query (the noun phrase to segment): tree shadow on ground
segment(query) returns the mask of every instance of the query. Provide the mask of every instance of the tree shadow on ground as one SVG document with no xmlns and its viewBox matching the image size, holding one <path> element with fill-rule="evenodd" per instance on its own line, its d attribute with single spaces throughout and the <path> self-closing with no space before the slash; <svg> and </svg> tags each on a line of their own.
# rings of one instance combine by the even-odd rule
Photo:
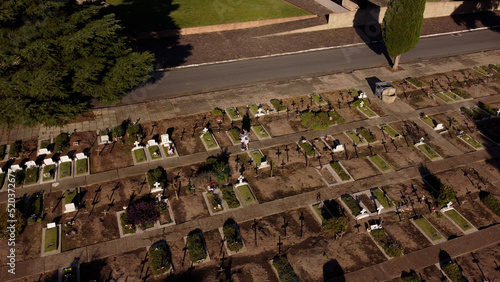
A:
<svg viewBox="0 0 500 282">
<path fill-rule="evenodd" d="M 361 9 L 361 8 L 357 10 L 353 21 L 353 25 L 358 35 L 363 41 L 372 51 L 378 55 L 383 55 L 386 59 L 389 64 L 392 65 L 392 60 L 388 53 L 382 38 L 382 28 L 379 22 L 380 11 L 380 7 L 375 5 L 365 5 L 368 7 L 365 9 Z"/>
<path fill-rule="evenodd" d="M 340 282 L 346 281 L 345 280 L 344 274 L 344 271 L 336 259 L 332 259 L 323 265 L 323 281 Z"/>
<path fill-rule="evenodd" d="M 487 27 L 498 26 L 500 22 L 500 16 L 494 11 L 498 8 L 500 4 L 500 0 L 489 0 L 485 1 L 465 1 L 452 13 L 452 17 L 456 24 L 464 26 L 468 29 L 473 29 L 477 28 L 479 23 Z M 492 29 L 498 32 L 498 29 Z"/>
</svg>

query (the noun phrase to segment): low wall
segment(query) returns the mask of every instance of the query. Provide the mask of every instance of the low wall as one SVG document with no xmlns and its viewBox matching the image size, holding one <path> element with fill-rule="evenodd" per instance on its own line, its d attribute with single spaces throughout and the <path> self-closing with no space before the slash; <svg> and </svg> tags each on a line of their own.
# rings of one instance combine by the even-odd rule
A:
<svg viewBox="0 0 500 282">
<path fill-rule="evenodd" d="M 450 2 L 426 2 L 426 6 L 424 14 L 424 18 L 428 18 L 443 17 L 453 15 L 465 14 L 483 11 L 494 10 L 499 10 L 499 7 L 491 7 L 491 5 L 483 5 L 479 2 L 469 1 L 454 1 Z M 328 25 L 329 28 L 342 28 L 363 25 L 369 24 L 371 22 L 376 21 L 382 23 L 387 7 L 380 7 L 382 8 L 360 10 L 342 13 L 333 13 L 329 14 Z"/>
</svg>

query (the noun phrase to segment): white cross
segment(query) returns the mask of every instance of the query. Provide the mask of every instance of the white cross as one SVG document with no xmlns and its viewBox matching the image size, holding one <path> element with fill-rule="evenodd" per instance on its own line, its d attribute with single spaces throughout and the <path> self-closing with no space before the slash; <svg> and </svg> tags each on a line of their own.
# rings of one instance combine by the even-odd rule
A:
<svg viewBox="0 0 500 282">
<path fill-rule="evenodd" d="M 205 127 L 203 130 L 203 134 L 207 134 L 209 130 L 207 130 L 209 129 Z"/>
<path fill-rule="evenodd" d="M 161 185 L 159 182 L 155 182 L 154 185 L 155 188 L 160 188 L 160 184 Z"/>
<path fill-rule="evenodd" d="M 135 141 L 134 144 L 135 147 L 138 147 L 139 143 L 138 141 Z"/>
<path fill-rule="evenodd" d="M 243 184 L 244 177 L 241 175 L 238 177 L 239 183 L 239 184 Z"/>
</svg>

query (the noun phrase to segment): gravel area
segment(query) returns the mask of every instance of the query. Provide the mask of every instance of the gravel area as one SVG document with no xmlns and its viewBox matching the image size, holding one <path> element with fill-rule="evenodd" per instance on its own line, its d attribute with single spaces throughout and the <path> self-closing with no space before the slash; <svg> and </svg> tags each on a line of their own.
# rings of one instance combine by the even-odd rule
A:
<svg viewBox="0 0 500 282">
<path fill-rule="evenodd" d="M 288 23 L 278 24 L 256 28 L 184 36 L 145 40 L 135 42 L 135 47 L 140 50 L 148 50 L 154 53 L 157 59 L 156 68 L 164 68 L 234 59 L 244 58 L 325 47 L 338 46 L 348 44 L 364 42 L 360 33 L 366 29 L 364 27 L 354 28 L 348 28 L 275 36 L 271 36 L 274 34 L 308 27 L 325 24 L 325 19 L 315 18 Z M 424 20 L 421 34 L 425 35 L 463 30 L 479 27 L 491 26 L 498 22 L 499 11 L 495 13 L 483 13 L 458 17 L 445 17 L 428 19 Z M 375 36 L 370 40 L 379 40 L 381 36 Z"/>
</svg>

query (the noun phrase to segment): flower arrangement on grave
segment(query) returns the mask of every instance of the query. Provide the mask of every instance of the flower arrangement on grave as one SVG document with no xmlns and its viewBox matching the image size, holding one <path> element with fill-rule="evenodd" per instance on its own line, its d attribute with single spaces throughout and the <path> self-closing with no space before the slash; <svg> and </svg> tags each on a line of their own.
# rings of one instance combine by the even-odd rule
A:
<svg viewBox="0 0 500 282">
<path fill-rule="evenodd" d="M 167 208 L 168 207 L 166 203 L 164 202 L 157 202 L 156 205 L 157 210 L 160 212 L 164 212 Z"/>
</svg>

